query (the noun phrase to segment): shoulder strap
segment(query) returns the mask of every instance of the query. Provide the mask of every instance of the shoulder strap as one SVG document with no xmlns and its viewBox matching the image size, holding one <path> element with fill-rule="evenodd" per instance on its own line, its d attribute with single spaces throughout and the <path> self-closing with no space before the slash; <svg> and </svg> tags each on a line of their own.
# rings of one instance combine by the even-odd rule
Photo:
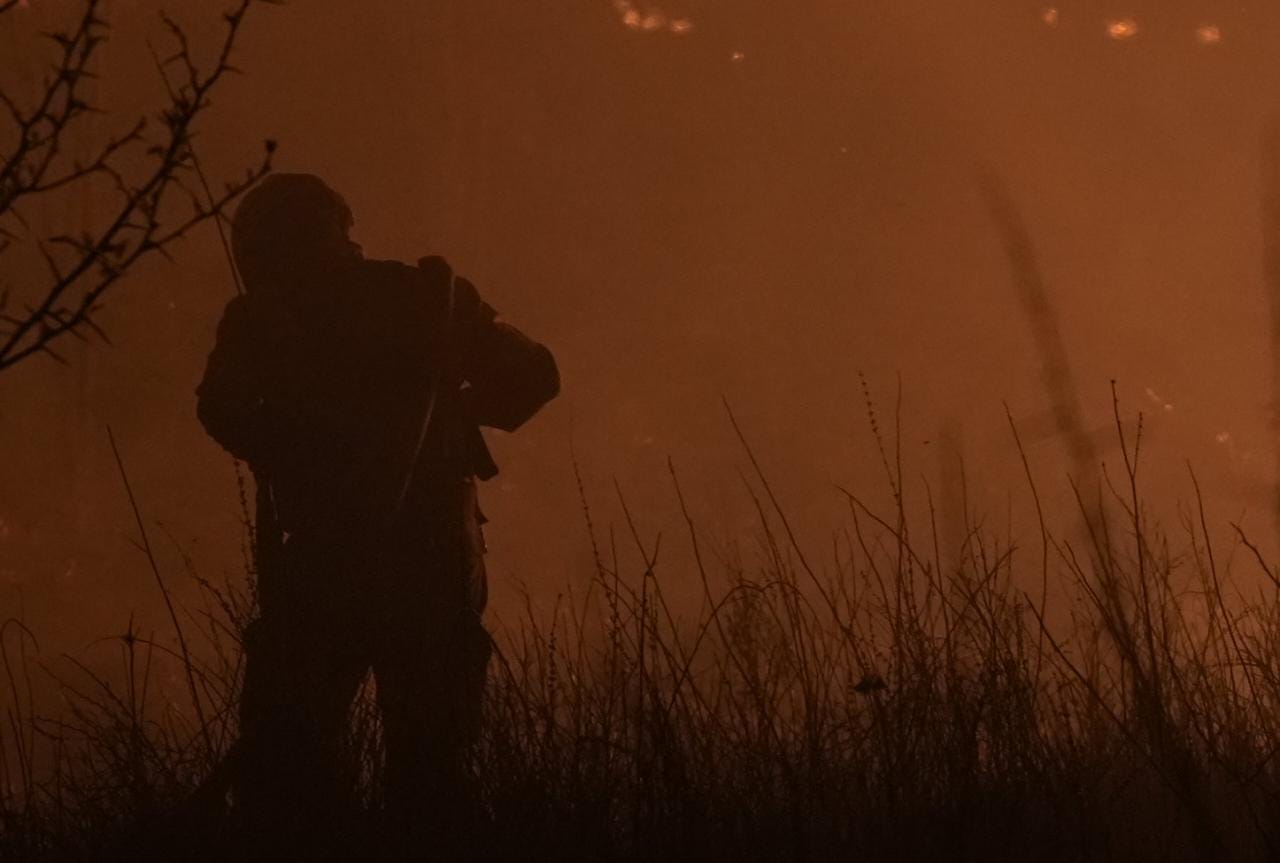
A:
<svg viewBox="0 0 1280 863">
<path fill-rule="evenodd" d="M 426 399 L 418 437 L 393 511 L 398 513 L 402 508 L 415 476 L 425 442 L 433 420 L 440 390 L 443 380 L 445 363 L 441 363 L 437 367 L 432 377 Z M 446 301 L 444 326 L 442 330 L 445 340 L 449 340 L 452 327 L 456 294 L 456 276 L 450 271 Z M 448 357 L 449 347 L 446 342 L 444 355 Z"/>
</svg>

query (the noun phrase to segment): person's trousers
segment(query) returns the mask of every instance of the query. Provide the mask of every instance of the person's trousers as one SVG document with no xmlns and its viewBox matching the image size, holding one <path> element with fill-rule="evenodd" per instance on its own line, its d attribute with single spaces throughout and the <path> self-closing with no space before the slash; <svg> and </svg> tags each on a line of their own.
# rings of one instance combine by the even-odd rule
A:
<svg viewBox="0 0 1280 863">
<path fill-rule="evenodd" d="M 246 662 L 240 714 L 241 734 L 233 782 L 233 800 L 249 819 L 273 831 L 290 833 L 322 831 L 351 812 L 359 776 L 375 775 L 387 809 L 415 819 L 440 815 L 470 793 L 467 755 L 478 734 L 482 696 L 492 646 L 481 622 L 483 571 L 483 542 L 463 531 L 442 541 L 349 543 L 336 536 L 291 536 L 284 544 L 274 572 L 261 574 L 259 603 L 262 612 L 246 634 Z M 369 671 L 374 677 L 385 761 L 382 765 L 359 763 L 370 752 L 351 746 L 351 707 Z"/>
</svg>

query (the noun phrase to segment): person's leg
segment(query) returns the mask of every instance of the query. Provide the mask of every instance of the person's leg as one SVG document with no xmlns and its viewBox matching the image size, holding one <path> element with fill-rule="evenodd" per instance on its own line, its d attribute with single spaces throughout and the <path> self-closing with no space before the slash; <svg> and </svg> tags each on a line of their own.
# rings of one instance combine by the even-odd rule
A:
<svg viewBox="0 0 1280 863">
<path fill-rule="evenodd" d="M 475 802 L 475 786 L 468 758 L 479 734 L 486 675 L 492 647 L 481 620 L 483 593 L 475 588 L 484 583 L 483 550 L 477 534 L 460 533 L 451 542 L 435 544 L 426 555 L 408 552 L 390 563 L 381 637 L 375 645 L 374 666 L 386 748 L 385 790 L 388 809 L 415 820 L 425 817 L 447 824 L 468 814 Z"/>
<path fill-rule="evenodd" d="M 286 844 L 324 832 L 349 802 L 353 772 L 345 745 L 350 704 L 368 666 L 354 616 L 345 613 L 332 586 L 342 575 L 320 550 L 292 539 L 285 548 L 285 567 L 269 598 L 264 595 L 260 617 L 246 635 L 246 664 L 240 711 L 241 735 L 235 755 L 233 797 L 250 831 L 271 834 Z"/>
<path fill-rule="evenodd" d="M 472 792 L 468 756 L 478 736 L 487 666 L 491 650 L 488 636 L 475 613 L 465 609 L 457 613 L 453 622 L 440 624 L 431 638 L 403 644 L 402 649 L 385 654 L 375 667 L 386 749 L 385 791 L 389 807 L 399 809 L 428 807 L 442 799 L 456 799 Z"/>
</svg>

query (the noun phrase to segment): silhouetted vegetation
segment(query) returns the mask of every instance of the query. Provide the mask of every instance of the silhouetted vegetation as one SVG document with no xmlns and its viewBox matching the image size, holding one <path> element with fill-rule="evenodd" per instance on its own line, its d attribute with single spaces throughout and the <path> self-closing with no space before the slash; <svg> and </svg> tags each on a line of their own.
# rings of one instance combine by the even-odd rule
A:
<svg viewBox="0 0 1280 863">
<path fill-rule="evenodd" d="M 0 372 L 38 353 L 61 360 L 54 347 L 66 336 L 108 338 L 96 320 L 108 292 L 144 258 L 170 254 L 175 245 L 203 222 L 220 219 L 232 202 L 269 171 L 274 142 L 267 141 L 264 159 L 240 177 L 214 189 L 202 170 L 193 145 L 197 123 L 207 112 L 219 84 L 235 71 L 232 55 L 246 16 L 253 5 L 276 0 L 240 0 L 222 15 L 227 25 L 210 64 L 200 64 L 184 29 L 168 15 L 162 18 L 171 41 L 155 59 L 168 98 L 148 116 L 107 116 L 113 128 L 98 141 L 87 131 L 89 119 L 103 112 L 97 95 L 101 71 L 99 59 L 111 29 L 103 0 L 83 0 L 74 19 L 43 34 L 51 50 L 47 62 L 35 51 L 21 58 L 41 79 L 31 92 L 0 91 L 0 256 L 23 246 L 38 253 L 45 270 L 41 276 L 9 268 L 0 283 Z M 101 214 L 87 213 L 83 201 L 75 217 L 33 223 L 31 213 L 50 210 L 69 194 L 97 194 L 101 200 Z M 0 25 L 17 27 L 16 18 L 41 12 L 15 0 L 0 0 Z"/>
<path fill-rule="evenodd" d="M 1067 533 L 1044 532 L 1019 545 L 968 523 L 961 549 L 944 549 L 927 494 L 912 500 L 895 445 L 878 440 L 893 504 L 883 512 L 849 492 L 849 526 L 821 556 L 803 548 L 749 447 L 750 492 L 760 518 L 753 548 L 714 551 L 671 468 L 682 536 L 648 534 L 621 499 L 620 530 L 599 531 L 584 496 L 584 514 L 597 564 L 588 587 L 500 633 L 475 769 L 482 805 L 475 822 L 451 824 L 449 854 L 480 859 L 1273 860 L 1280 834 L 1280 580 L 1240 532 L 1237 544 L 1251 571 L 1233 576 L 1202 509 L 1193 504 L 1175 536 L 1148 520 L 1140 492 L 1141 437 L 1116 414 L 1122 465 L 1097 489 L 1078 489 L 1079 511 Z M 118 639 L 119 683 L 74 660 L 57 710 L 33 702 L 37 639 L 14 620 L 4 628 L 5 715 L 0 812 L 0 856 L 7 860 L 69 859 L 106 855 L 231 858 L 245 843 L 215 786 L 220 763 L 233 737 L 241 633 L 252 608 L 248 594 L 202 583 L 203 607 L 183 612 L 179 625 L 202 630 L 206 646 L 190 658 L 131 629 Z M 367 697 L 354 708 L 352 751 L 362 760 L 360 805 L 324 846 L 365 857 L 399 837 L 378 823 L 378 735 Z M 702 589 L 701 611 L 687 620 L 667 602 L 671 578 L 695 579 Z M 443 834 L 427 833 L 412 850 L 428 858 Z M 1028 506 L 1040 507 L 1034 473 L 1026 459 Z M 677 545 L 684 563 L 659 565 Z M 1094 518 L 1100 492 L 1107 518 Z"/>
</svg>

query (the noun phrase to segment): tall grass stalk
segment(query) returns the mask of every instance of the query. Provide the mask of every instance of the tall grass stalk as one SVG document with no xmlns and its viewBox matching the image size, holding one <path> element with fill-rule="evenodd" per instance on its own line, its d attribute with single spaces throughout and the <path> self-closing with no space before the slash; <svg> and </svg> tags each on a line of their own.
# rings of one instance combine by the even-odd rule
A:
<svg viewBox="0 0 1280 863">
<path fill-rule="evenodd" d="M 927 491 L 928 519 L 914 521 L 898 448 L 879 443 L 893 493 L 888 511 L 846 489 L 850 524 L 821 555 L 802 546 L 767 475 L 734 419 L 750 470 L 746 486 L 758 516 L 754 546 L 716 555 L 673 464 L 669 466 L 676 531 L 648 533 L 617 488 L 618 527 L 604 530 L 582 494 L 595 567 L 542 611 L 530 599 L 523 620 L 498 625 L 483 734 L 474 758 L 487 827 L 462 843 L 479 859 L 990 860 L 1274 860 L 1280 844 L 1280 582 L 1241 531 L 1236 536 L 1250 568 L 1236 574 L 1215 542 L 1192 473 L 1192 501 L 1171 533 L 1151 520 L 1141 496 L 1141 436 L 1126 438 L 1117 410 L 1121 473 L 1103 473 L 1103 518 L 1085 491 L 1067 529 L 1055 534 L 1041 508 L 1033 464 L 1022 453 L 1039 532 L 1025 546 L 965 522 L 960 550 L 944 549 Z M 201 583 L 202 609 L 180 611 L 192 634 L 190 651 L 130 628 L 112 641 L 120 666 L 112 676 L 76 658 L 56 664 L 39 655 L 35 636 L 15 620 L 0 629 L 7 699 L 0 741 L 0 857 L 8 861 L 83 857 L 160 833 L 165 842 L 193 834 L 190 800 L 232 741 L 241 663 L 238 640 L 252 609 L 245 592 Z M 376 716 L 367 696 L 354 707 L 353 746 L 365 765 L 358 808 L 376 810 L 381 759 Z M 700 587 L 697 613 L 668 601 L 674 580 Z M 62 703 L 38 706 L 32 675 L 52 675 Z M 201 817 L 223 824 L 221 797 Z"/>
</svg>

